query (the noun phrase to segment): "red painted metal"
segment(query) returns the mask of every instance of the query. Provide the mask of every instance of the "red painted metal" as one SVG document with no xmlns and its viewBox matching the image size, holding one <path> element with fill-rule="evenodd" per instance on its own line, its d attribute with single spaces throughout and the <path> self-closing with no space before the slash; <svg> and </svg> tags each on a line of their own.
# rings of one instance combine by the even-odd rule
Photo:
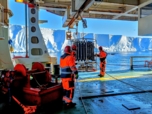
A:
<svg viewBox="0 0 152 114">
<path fill-rule="evenodd" d="M 32 105 L 41 106 L 41 105 L 53 102 L 57 100 L 62 102 L 62 87 L 61 83 L 59 83 L 51 82 L 51 77 L 50 73 L 46 70 L 42 63 L 36 62 L 32 65 L 32 70 L 27 70 L 25 66 L 21 64 L 17 64 L 14 68 L 16 76 L 13 77 L 18 77 L 17 73 L 18 74 L 20 74 L 20 79 L 15 80 L 15 81 L 14 85 L 16 82 L 18 87 L 15 86 L 14 92 L 19 91 L 21 92 L 15 94 L 14 96 L 19 100 L 27 105 L 31 106 Z M 35 84 L 37 84 L 36 86 L 32 86 L 33 80 Z M 30 78 L 32 75 L 33 79 L 31 80 Z M 17 88 L 20 87 L 19 89 Z M 21 95 L 18 95 L 19 94 Z"/>
<path fill-rule="evenodd" d="M 35 62 L 32 66 L 32 70 L 35 69 L 37 69 L 39 71 L 44 71 L 45 69 L 45 68 L 42 63 L 38 62 Z"/>
<path fill-rule="evenodd" d="M 27 4 L 29 8 L 35 8 L 35 5 L 31 3 L 27 2 L 24 2 L 24 4 Z"/>
<path fill-rule="evenodd" d="M 22 64 L 17 64 L 14 68 L 14 70 L 17 72 L 19 72 L 23 75 L 21 76 L 26 76 L 27 75 L 26 71 L 27 73 L 26 67 Z"/>
<path fill-rule="evenodd" d="M 36 112 L 37 106 L 26 106 L 21 103 L 15 96 L 12 96 L 12 97 L 17 103 L 18 104 L 23 108 L 24 112 L 24 114 L 32 114 Z"/>
<path fill-rule="evenodd" d="M 27 104 L 40 106 L 51 102 L 57 100 L 61 100 L 62 102 L 62 87 L 59 83 L 58 85 L 55 85 L 51 87 L 45 88 L 47 89 L 33 88 L 29 88 L 31 89 L 25 88 L 23 90 L 24 94 L 24 98 L 25 98 Z"/>
</svg>

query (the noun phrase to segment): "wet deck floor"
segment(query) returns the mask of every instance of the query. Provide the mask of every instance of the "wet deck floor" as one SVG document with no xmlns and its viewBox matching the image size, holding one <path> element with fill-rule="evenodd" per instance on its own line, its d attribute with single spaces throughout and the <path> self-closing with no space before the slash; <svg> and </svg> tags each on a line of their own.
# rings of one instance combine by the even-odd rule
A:
<svg viewBox="0 0 152 114">
<path fill-rule="evenodd" d="M 79 73 L 80 77 L 79 78 L 75 84 L 76 85 L 74 97 L 73 102 L 77 103 L 76 107 L 69 109 L 63 110 L 65 109 L 56 107 L 58 109 L 54 113 L 50 110 L 54 109 L 49 105 L 47 108 L 43 109 L 39 112 L 36 114 L 152 114 L 152 70 L 132 70 L 134 71 L 127 70 L 129 71 L 108 72 L 106 73 L 105 77 L 101 78 L 97 76 L 99 72 L 83 72 Z M 19 109 L 18 107 L 17 110 Z"/>
<path fill-rule="evenodd" d="M 100 78 L 97 76 L 98 72 L 94 72 L 80 73 L 80 77 L 78 81 L 77 79 L 76 85 L 75 94 L 73 101 L 77 103 L 76 107 L 70 109 L 62 110 L 57 111 L 55 114 L 152 114 L 152 71 L 150 70 L 138 70 L 136 71 L 129 71 L 119 72 L 107 73 L 104 77 Z M 82 102 L 81 100 L 82 97 Z M 85 104 L 85 109 L 84 107 Z"/>
</svg>

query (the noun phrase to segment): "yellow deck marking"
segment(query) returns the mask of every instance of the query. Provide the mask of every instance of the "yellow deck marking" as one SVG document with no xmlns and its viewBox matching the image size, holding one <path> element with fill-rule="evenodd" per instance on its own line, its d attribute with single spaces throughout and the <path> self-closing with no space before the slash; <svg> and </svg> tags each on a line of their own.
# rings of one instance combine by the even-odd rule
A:
<svg viewBox="0 0 152 114">
<path fill-rule="evenodd" d="M 143 77 L 141 76 L 113 76 L 114 78 L 107 76 L 108 77 L 95 78 L 83 79 L 77 80 L 80 82 L 94 81 L 103 81 L 116 80 L 113 78 L 119 79 L 123 79 L 130 78 Z"/>
</svg>

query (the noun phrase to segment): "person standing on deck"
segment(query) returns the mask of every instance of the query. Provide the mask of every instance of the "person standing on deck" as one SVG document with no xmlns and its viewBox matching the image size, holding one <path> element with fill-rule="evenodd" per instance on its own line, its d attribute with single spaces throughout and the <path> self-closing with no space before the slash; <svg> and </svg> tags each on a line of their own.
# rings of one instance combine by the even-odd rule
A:
<svg viewBox="0 0 152 114">
<path fill-rule="evenodd" d="M 105 73 L 106 64 L 106 60 L 105 62 L 107 54 L 103 49 L 101 45 L 99 48 L 99 54 L 94 55 L 100 58 L 100 74 L 97 76 L 104 77 Z"/>
<path fill-rule="evenodd" d="M 62 84 L 64 93 L 63 94 L 63 99 L 65 108 L 73 107 L 77 104 L 72 102 L 72 101 L 74 94 L 74 80 L 78 78 L 78 73 L 77 69 L 75 65 L 75 59 L 71 53 L 72 51 L 70 46 L 66 46 L 64 50 L 64 54 L 61 56 L 60 60 L 61 76 Z"/>
</svg>

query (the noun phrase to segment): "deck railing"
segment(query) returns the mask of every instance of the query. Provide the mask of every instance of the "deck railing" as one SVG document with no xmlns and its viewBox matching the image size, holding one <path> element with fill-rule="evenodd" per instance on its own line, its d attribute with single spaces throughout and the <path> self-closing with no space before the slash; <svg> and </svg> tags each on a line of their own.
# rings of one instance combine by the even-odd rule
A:
<svg viewBox="0 0 152 114">
<path fill-rule="evenodd" d="M 131 56 L 130 59 L 130 68 L 132 71 L 135 67 L 138 68 L 144 67 L 148 67 L 152 66 L 152 56 Z"/>
</svg>

